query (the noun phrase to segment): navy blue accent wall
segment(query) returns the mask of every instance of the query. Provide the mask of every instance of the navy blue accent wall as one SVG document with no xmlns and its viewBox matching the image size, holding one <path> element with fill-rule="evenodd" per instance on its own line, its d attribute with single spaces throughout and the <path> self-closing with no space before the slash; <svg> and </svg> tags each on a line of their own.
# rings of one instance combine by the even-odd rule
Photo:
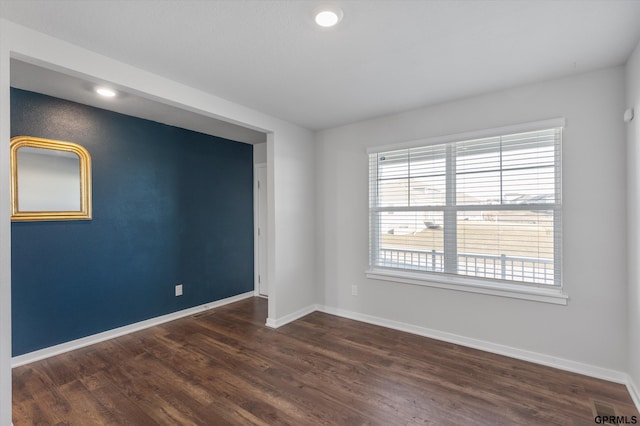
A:
<svg viewBox="0 0 640 426">
<path fill-rule="evenodd" d="M 253 290 L 253 171 L 252 146 L 13 88 L 11 94 L 11 136 L 23 135 L 75 142 L 85 147 L 92 157 L 93 197 L 93 221 L 19 222 L 12 223 L 12 315 L 14 356 Z M 175 298 L 173 287 L 183 283 L 185 295 Z"/>
</svg>

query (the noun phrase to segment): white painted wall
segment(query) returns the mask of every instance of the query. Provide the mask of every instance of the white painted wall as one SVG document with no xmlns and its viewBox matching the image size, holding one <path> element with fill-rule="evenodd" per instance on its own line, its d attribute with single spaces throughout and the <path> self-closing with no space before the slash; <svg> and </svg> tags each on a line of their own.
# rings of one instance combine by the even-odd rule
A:
<svg viewBox="0 0 640 426">
<path fill-rule="evenodd" d="M 10 118 L 9 69 L 8 41 L 7 30 L 0 18 L 0 201 L 0 253 L 0 425 L 11 425 L 11 273 L 10 250 L 11 233 L 10 220 L 10 207 L 9 203 L 10 197 L 10 164 L 9 155 L 10 131 L 9 124 Z"/>
<path fill-rule="evenodd" d="M 625 129 L 621 119 L 625 93 L 623 68 L 619 67 L 493 93 L 328 130 L 317 135 L 318 270 L 321 303 L 329 307 L 396 321 L 603 368 L 622 373 L 626 371 L 627 310 Z M 563 153 L 564 241 L 564 287 L 570 298 L 568 306 L 563 306 L 368 279 L 364 275 L 368 260 L 368 178 L 367 147 L 548 119 L 566 117 Z M 359 296 L 351 296 L 351 285 L 358 285 Z"/>
<path fill-rule="evenodd" d="M 314 281 L 315 247 L 313 236 L 315 197 L 314 191 L 313 134 L 309 131 L 276 118 L 95 53 L 4 20 L 0 20 L 0 142 L 0 197 L 9 200 L 9 72 L 9 59 L 11 55 L 24 61 L 94 81 L 108 82 L 116 88 L 203 115 L 221 119 L 267 133 L 266 155 L 269 166 L 268 198 L 269 235 L 268 240 L 270 253 L 268 271 L 270 286 L 269 317 L 274 320 L 300 310 L 316 300 L 316 285 Z M 8 207 L 2 207 L 0 216 L 0 425 L 10 424 L 11 373 L 10 368 L 10 232 Z"/>
<path fill-rule="evenodd" d="M 316 261 L 315 250 L 305 254 L 306 248 L 311 243 L 315 248 L 316 202 L 315 191 L 314 142 L 303 138 L 303 134 L 292 133 L 283 141 L 274 145 L 275 168 L 272 175 L 269 169 L 269 178 L 273 177 L 275 183 L 275 223 L 273 229 L 270 222 L 268 231 L 271 236 L 275 230 L 275 251 L 280 254 L 282 260 L 274 264 L 275 278 L 278 282 L 277 299 L 272 301 L 270 286 L 269 304 L 275 303 L 273 311 L 269 310 L 270 320 L 277 319 L 316 304 L 317 298 L 315 276 Z M 273 283 L 273 278 L 269 276 L 269 284 Z"/>
<path fill-rule="evenodd" d="M 636 392 L 640 391 L 640 174 L 638 170 L 640 166 L 640 43 L 628 61 L 626 67 L 626 86 L 627 92 L 626 107 L 633 107 L 635 111 L 635 119 L 626 125 L 627 133 L 628 207 L 628 271 L 629 277 L 628 300 L 628 343 L 629 347 L 628 356 L 629 361 L 628 372 L 635 386 Z"/>
</svg>

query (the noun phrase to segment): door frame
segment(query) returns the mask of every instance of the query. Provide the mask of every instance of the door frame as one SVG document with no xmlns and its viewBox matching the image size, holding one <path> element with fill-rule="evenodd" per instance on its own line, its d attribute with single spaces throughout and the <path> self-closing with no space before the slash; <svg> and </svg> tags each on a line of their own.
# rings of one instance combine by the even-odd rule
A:
<svg viewBox="0 0 640 426">
<path fill-rule="evenodd" d="M 264 168 L 268 171 L 268 166 L 266 162 L 254 164 L 254 295 L 261 297 L 269 297 L 267 296 L 260 294 L 259 253 L 259 189 L 267 191 L 267 183 L 263 182 L 259 188 L 258 170 Z M 263 272 L 264 278 L 267 278 L 266 271 Z M 268 232 L 268 230 L 262 230 L 262 232 Z M 267 214 L 266 210 L 262 214 Z M 266 233 L 263 237 L 267 237 Z"/>
</svg>

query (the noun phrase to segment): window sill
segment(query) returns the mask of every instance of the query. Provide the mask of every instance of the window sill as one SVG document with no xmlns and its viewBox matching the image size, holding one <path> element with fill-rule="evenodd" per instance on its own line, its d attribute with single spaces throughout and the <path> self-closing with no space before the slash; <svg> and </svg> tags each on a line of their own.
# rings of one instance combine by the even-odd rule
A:
<svg viewBox="0 0 640 426">
<path fill-rule="evenodd" d="M 553 288 L 530 287 L 507 283 L 500 283 L 463 277 L 447 275 L 406 272 L 377 268 L 373 268 L 366 271 L 366 277 L 372 279 L 395 282 L 468 292 L 489 295 L 527 300 L 562 305 L 568 305 L 568 295 L 564 294 L 561 289 Z"/>
</svg>

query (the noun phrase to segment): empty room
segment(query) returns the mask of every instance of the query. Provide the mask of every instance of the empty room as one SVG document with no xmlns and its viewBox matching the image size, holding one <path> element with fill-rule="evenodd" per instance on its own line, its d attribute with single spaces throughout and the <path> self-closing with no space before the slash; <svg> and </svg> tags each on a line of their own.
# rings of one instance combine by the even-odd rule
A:
<svg viewBox="0 0 640 426">
<path fill-rule="evenodd" d="M 640 1 L 630 0 L 440 0 L 374 1 L 168 0 L 164 1 L 0 0 L 0 301 L 0 425 L 315 425 L 543 425 L 636 424 L 640 422 L 640 23 Z"/>
</svg>

